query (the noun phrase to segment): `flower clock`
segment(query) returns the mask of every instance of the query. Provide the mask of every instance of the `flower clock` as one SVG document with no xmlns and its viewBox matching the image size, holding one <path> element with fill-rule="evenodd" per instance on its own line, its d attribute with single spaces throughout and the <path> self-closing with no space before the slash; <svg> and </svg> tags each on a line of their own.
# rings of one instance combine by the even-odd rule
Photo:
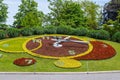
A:
<svg viewBox="0 0 120 80">
<path fill-rule="evenodd" d="M 76 36 L 60 35 L 55 34 L 53 35 L 45 35 L 32 38 L 27 40 L 23 45 L 23 49 L 28 53 L 34 56 L 45 58 L 58 59 L 58 60 L 53 63 L 58 67 L 67 68 L 76 68 L 81 66 L 81 64 L 79 60 L 100 60 L 107 59 L 113 57 L 116 53 L 115 49 L 110 45 L 106 43 L 100 41 L 88 39 L 80 38 Z"/>
</svg>

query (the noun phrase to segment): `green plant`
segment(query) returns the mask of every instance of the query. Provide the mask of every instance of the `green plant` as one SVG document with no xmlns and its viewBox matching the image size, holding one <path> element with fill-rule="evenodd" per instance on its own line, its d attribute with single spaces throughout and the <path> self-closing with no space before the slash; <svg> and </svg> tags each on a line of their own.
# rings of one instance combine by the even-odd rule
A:
<svg viewBox="0 0 120 80">
<path fill-rule="evenodd" d="M 95 30 L 89 30 L 88 34 L 86 35 L 89 37 L 96 38 L 97 35 L 96 34 L 97 31 Z"/>
<path fill-rule="evenodd" d="M 103 27 L 103 29 L 109 32 L 111 36 L 116 32 L 115 26 L 111 25 L 104 24 Z"/>
<path fill-rule="evenodd" d="M 2 39 L 6 38 L 6 32 L 2 30 L 0 30 L 0 39 Z"/>
<path fill-rule="evenodd" d="M 24 36 L 28 36 L 32 35 L 34 30 L 32 28 L 28 27 L 25 27 L 21 29 L 21 34 Z"/>
<path fill-rule="evenodd" d="M 90 32 L 89 30 L 88 36 L 94 38 L 100 39 L 109 40 L 110 39 L 110 35 L 108 31 L 104 30 L 91 30 Z"/>
<path fill-rule="evenodd" d="M 35 27 L 31 28 L 33 29 L 33 34 L 35 35 L 39 35 L 44 33 L 44 29 L 41 27 Z"/>
<path fill-rule="evenodd" d="M 15 28 L 8 28 L 6 31 L 7 34 L 9 38 L 10 37 L 13 38 L 11 37 L 16 37 L 20 36 L 20 32 L 19 29 Z"/>
<path fill-rule="evenodd" d="M 72 34 L 79 36 L 84 36 L 88 33 L 88 29 L 83 27 L 81 27 L 74 29 L 72 32 Z"/>
<path fill-rule="evenodd" d="M 112 40 L 120 43 L 120 32 L 116 32 L 112 37 Z"/>
<path fill-rule="evenodd" d="M 73 30 L 70 26 L 62 25 L 60 26 L 58 26 L 57 29 L 57 34 L 71 34 L 72 30 Z"/>
<path fill-rule="evenodd" d="M 56 27 L 54 26 L 45 26 L 44 31 L 46 34 L 55 34 L 56 32 Z"/>
</svg>

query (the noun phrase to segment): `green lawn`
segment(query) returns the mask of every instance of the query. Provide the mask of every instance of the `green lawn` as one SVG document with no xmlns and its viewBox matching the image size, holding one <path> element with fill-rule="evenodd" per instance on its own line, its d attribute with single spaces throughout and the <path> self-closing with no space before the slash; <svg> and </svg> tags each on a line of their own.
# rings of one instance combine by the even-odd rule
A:
<svg viewBox="0 0 120 80">
<path fill-rule="evenodd" d="M 53 62 L 57 60 L 51 59 L 47 59 L 36 57 L 35 57 L 24 52 L 19 52 L 21 53 L 16 52 L 16 54 L 12 53 L 4 52 L 0 51 L 0 54 L 4 55 L 0 58 L 0 72 L 79 72 L 94 71 L 105 71 L 120 70 L 120 50 L 119 46 L 120 48 L 120 43 L 119 43 L 108 41 L 101 40 L 104 42 L 108 43 L 115 48 L 117 53 L 116 56 L 113 57 L 109 59 L 103 60 L 83 60 L 79 61 L 83 64 L 82 65 L 80 68 L 70 69 L 65 69 L 56 67 L 53 63 L 55 63 Z M 36 64 L 29 66 L 22 67 L 14 65 L 13 62 L 15 59 L 20 58 L 22 57 L 32 58 L 36 59 L 37 63 L 36 61 Z M 26 40 L 24 40 L 20 42 L 25 42 L 23 41 L 27 40 L 23 37 L 18 38 L 20 39 L 22 38 Z M 16 46 L 16 50 L 19 50 L 17 51 L 21 50 L 21 48 L 17 48 Z M 4 47 L 0 45 L 0 49 L 2 47 Z M 15 42 L 15 44 L 19 43 L 17 42 Z M 7 39 L 3 41 L 9 40 Z M 3 40 L 0 41 L 0 42 L 1 43 Z M 13 45 L 14 43 L 14 42 L 12 43 Z M 21 46 L 22 43 L 20 43 Z M 81 38 L 83 38 L 82 36 Z"/>
</svg>

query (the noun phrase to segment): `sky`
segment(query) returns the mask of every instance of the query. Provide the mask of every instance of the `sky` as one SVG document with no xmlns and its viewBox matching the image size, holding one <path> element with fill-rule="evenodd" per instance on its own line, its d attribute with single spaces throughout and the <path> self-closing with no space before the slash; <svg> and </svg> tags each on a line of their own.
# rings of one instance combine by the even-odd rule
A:
<svg viewBox="0 0 120 80">
<path fill-rule="evenodd" d="M 8 4 L 8 18 L 6 24 L 11 25 L 12 25 L 12 24 L 14 20 L 13 16 L 17 13 L 18 9 L 18 7 L 21 3 L 21 0 L 4 0 L 4 3 Z M 49 2 L 48 4 L 47 0 L 35 0 L 38 4 L 38 10 L 44 11 L 42 12 L 45 14 L 49 13 L 50 10 L 48 8 Z M 98 5 L 103 6 L 105 3 L 111 1 L 109 0 L 90 0 L 97 3 L 95 4 L 100 4 Z"/>
</svg>

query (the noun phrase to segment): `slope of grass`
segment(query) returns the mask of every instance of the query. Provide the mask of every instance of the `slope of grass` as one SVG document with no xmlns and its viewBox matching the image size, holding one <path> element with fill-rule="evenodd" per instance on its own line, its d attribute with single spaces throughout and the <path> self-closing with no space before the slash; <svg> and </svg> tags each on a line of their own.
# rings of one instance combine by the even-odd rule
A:
<svg viewBox="0 0 120 80">
<path fill-rule="evenodd" d="M 24 52 L 13 54 L 12 52 L 11 54 L 0 51 L 0 54 L 4 55 L 0 58 L 0 72 L 79 72 L 94 71 L 107 71 L 116 70 L 120 70 L 120 51 L 119 46 L 120 48 L 120 43 L 119 43 L 108 41 L 101 40 L 104 42 L 109 44 L 114 47 L 117 53 L 115 56 L 109 59 L 103 60 L 83 60 L 79 61 L 83 64 L 82 65 L 80 68 L 70 69 L 66 69 L 60 68 L 55 66 L 54 63 L 57 60 L 51 59 L 47 59 L 36 57 L 35 57 Z M 27 66 L 23 67 L 14 65 L 13 62 L 15 60 L 18 58 L 22 58 L 20 57 L 32 58 L 36 59 L 37 63 L 36 61 L 36 64 L 29 66 Z M 85 37 L 84 37 L 80 37 L 82 38 L 89 39 Z M 23 42 L 19 43 L 22 44 L 22 43 Z M 19 47 L 14 47 L 17 48 Z M 19 49 L 21 49 L 20 47 Z M 22 37 L 21 38 L 22 40 Z M 17 45 L 17 42 L 16 43 Z"/>
</svg>

